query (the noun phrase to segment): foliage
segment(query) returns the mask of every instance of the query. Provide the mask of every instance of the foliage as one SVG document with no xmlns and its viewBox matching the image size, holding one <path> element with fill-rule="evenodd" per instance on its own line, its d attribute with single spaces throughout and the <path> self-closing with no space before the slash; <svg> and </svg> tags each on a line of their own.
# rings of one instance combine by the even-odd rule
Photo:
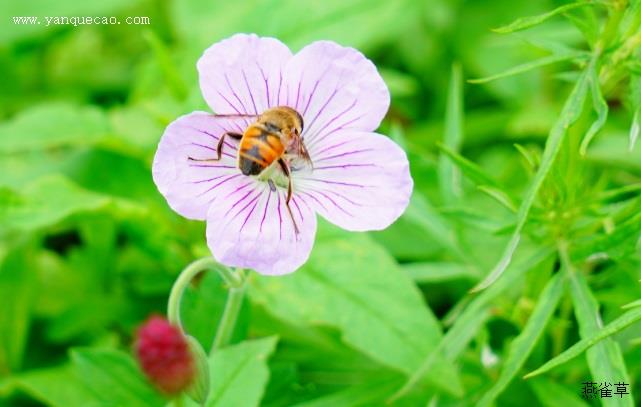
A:
<svg viewBox="0 0 641 407">
<path fill-rule="evenodd" d="M 143 0 L 61 1 L 2 2 L 3 25 L 0 35 L 0 235 L 0 405 L 88 406 L 92 405 L 163 406 L 169 402 L 145 382 L 130 353 L 134 329 L 152 313 L 165 313 L 168 293 L 180 270 L 196 258 L 208 256 L 203 224 L 174 215 L 153 185 L 149 168 L 161 133 L 170 120 L 193 110 L 208 110 L 199 93 L 195 62 L 207 46 L 238 31 L 276 36 L 295 50 L 316 39 L 329 39 L 359 48 L 376 63 L 392 92 L 392 107 L 379 132 L 390 135 L 408 151 L 416 191 L 404 216 L 386 231 L 366 234 L 348 233 L 321 222 L 311 260 L 293 275 L 275 278 L 249 274 L 247 292 L 230 344 L 210 356 L 211 392 L 206 405 L 226 406 L 489 405 L 586 406 L 580 391 L 585 380 L 629 383 L 630 396 L 599 400 L 605 405 L 633 406 L 641 401 L 641 312 L 641 150 L 637 142 L 641 117 L 641 0 L 565 1 L 330 0 L 319 2 L 252 0 L 229 2 Z M 226 287 L 212 272 L 197 280 L 185 293 L 182 320 L 187 330 L 208 350 L 223 312 Z M 10 23 L 9 16 L 114 15 L 123 25 L 19 25 Z M 149 16 L 151 25 L 124 25 L 126 16 Z"/>
</svg>

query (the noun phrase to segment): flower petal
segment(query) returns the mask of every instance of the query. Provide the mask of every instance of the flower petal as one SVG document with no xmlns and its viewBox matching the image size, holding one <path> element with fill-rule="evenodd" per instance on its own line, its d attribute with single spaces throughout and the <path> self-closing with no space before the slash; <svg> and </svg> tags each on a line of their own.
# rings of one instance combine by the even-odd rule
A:
<svg viewBox="0 0 641 407">
<path fill-rule="evenodd" d="M 262 274 L 279 275 L 293 272 L 307 260 L 313 245 L 316 229 L 316 216 L 311 207 L 294 196 L 290 203 L 291 211 L 299 230 L 299 234 L 295 233 L 293 223 L 285 204 L 286 192 L 281 188 L 272 191 L 267 183 L 244 176 L 242 182 L 237 185 L 226 184 L 218 191 L 218 195 L 209 210 L 207 220 L 207 241 L 214 257 L 223 264 L 237 267 L 250 268 Z"/>
<path fill-rule="evenodd" d="M 259 114 L 270 107 L 280 105 L 279 95 L 283 80 L 282 69 L 287 62 L 292 56 L 291 51 L 281 42 L 273 38 L 262 38 L 252 34 L 237 34 L 229 38 L 216 43 L 206 50 L 197 63 L 200 79 L 200 86 L 205 99 L 214 112 L 221 114 L 237 113 L 250 114 Z"/>
<path fill-rule="evenodd" d="M 293 172 L 295 195 L 311 206 L 322 216 L 329 221 L 345 229 L 353 231 L 379 230 L 387 227 L 399 217 L 407 207 L 413 187 L 407 156 L 399 146 L 388 138 L 374 133 L 353 131 L 340 131 L 330 141 L 321 143 L 314 158 L 314 171 Z"/>
<path fill-rule="evenodd" d="M 242 125 L 238 119 L 220 118 L 204 112 L 194 112 L 177 119 L 167 127 L 161 139 L 153 163 L 153 178 L 160 192 L 166 199 L 171 208 L 183 216 L 191 219 L 204 220 L 211 202 L 217 193 L 217 189 L 224 184 L 237 182 L 242 176 L 237 168 L 236 158 L 238 141 L 228 137 L 225 141 L 220 161 L 193 161 L 188 158 L 205 159 L 216 158 L 217 154 L 216 149 L 219 138 L 226 131 L 242 132 Z"/>
<path fill-rule="evenodd" d="M 281 99 L 285 104 L 296 109 L 304 118 L 304 139 L 312 156 L 317 145 L 340 130 L 349 129 L 372 131 L 376 129 L 387 112 L 390 102 L 390 95 L 387 87 L 373 63 L 355 49 L 341 46 L 331 41 L 319 41 L 306 46 L 289 61 L 284 71 L 285 83 L 282 90 Z"/>
</svg>

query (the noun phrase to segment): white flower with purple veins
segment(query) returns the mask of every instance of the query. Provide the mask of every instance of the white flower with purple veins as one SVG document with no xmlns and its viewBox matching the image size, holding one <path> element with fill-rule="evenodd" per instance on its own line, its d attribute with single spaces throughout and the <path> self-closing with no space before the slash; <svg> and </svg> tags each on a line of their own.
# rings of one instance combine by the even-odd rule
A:
<svg viewBox="0 0 641 407">
<path fill-rule="evenodd" d="M 389 91 L 373 63 L 356 50 L 328 41 L 313 42 L 294 55 L 277 39 L 237 34 L 208 48 L 197 63 L 203 97 L 215 113 L 194 112 L 179 118 L 168 126 L 160 142 L 153 164 L 154 181 L 173 209 L 184 217 L 207 221 L 207 242 L 216 260 L 225 265 L 255 269 L 258 273 L 275 275 L 293 272 L 307 260 L 312 248 L 316 230 L 316 213 L 338 226 L 351 231 L 383 230 L 397 219 L 407 207 L 413 186 L 407 157 L 403 150 L 387 137 L 374 133 L 387 111 L 390 103 Z"/>
</svg>

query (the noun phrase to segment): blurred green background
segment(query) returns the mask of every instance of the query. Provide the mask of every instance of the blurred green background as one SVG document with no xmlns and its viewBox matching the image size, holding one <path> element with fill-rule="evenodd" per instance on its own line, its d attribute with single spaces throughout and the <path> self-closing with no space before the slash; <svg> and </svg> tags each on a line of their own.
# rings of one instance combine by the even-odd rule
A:
<svg viewBox="0 0 641 407">
<path fill-rule="evenodd" d="M 587 49 L 585 25 L 603 21 L 607 12 L 578 10 L 568 18 L 556 17 L 530 30 L 503 36 L 490 31 L 519 17 L 543 13 L 564 3 L 560 1 L 456 0 L 327 0 L 323 1 L 273 0 L 206 1 L 202 0 L 25 0 L 0 3 L 0 406 L 156 406 L 168 403 L 142 379 L 130 355 L 134 328 L 152 313 L 164 314 L 169 289 L 183 266 L 209 253 L 204 240 L 204 223 L 187 221 L 171 211 L 153 183 L 149 167 L 164 127 L 181 114 L 208 109 L 199 90 L 195 62 L 207 46 L 236 32 L 248 32 L 277 37 L 296 51 L 313 40 L 328 39 L 358 48 L 375 62 L 392 92 L 392 105 L 381 130 L 408 150 L 416 193 L 407 214 L 385 232 L 350 234 L 322 222 L 311 260 L 295 275 L 269 279 L 252 274 L 233 344 L 212 358 L 213 394 L 207 405 L 236 406 L 383 406 L 438 345 L 442 354 L 416 386 L 393 405 L 473 406 L 502 372 L 510 344 L 523 329 L 548 278 L 560 267 L 554 252 L 554 227 L 577 230 L 573 259 L 583 268 L 607 323 L 622 313 L 620 306 L 641 297 L 639 257 L 641 149 L 628 150 L 629 100 L 616 89 L 607 95 L 611 115 L 584 158 L 563 150 L 526 227 L 526 235 L 515 255 L 510 280 L 479 295 L 467 293 L 496 263 L 515 223 L 514 211 L 536 168 L 546 138 L 577 75 L 573 64 L 563 62 L 485 84 L 466 83 L 552 54 Z M 498 398 L 497 405 L 582 406 L 595 402 L 581 399 L 582 382 L 591 378 L 584 355 L 538 378 L 525 381 L 520 378 L 580 339 L 570 299 L 565 295 L 524 366 Z M 227 290 L 212 272 L 190 287 L 182 308 L 187 330 L 209 349 Z M 637 325 L 616 335 L 627 363 L 630 389 L 641 387 L 641 327 Z M 121 25 L 46 26 L 45 16 L 117 16 Z M 40 16 L 41 25 L 14 25 L 13 16 Z M 455 150 L 456 166 L 436 145 L 443 141 Z M 125 17 L 149 16 L 149 25 L 126 25 Z M 441 341 L 453 324 L 458 330 Z M 581 120 L 592 120 L 594 115 L 587 111 Z M 625 378 L 604 377 L 613 383 Z"/>
</svg>

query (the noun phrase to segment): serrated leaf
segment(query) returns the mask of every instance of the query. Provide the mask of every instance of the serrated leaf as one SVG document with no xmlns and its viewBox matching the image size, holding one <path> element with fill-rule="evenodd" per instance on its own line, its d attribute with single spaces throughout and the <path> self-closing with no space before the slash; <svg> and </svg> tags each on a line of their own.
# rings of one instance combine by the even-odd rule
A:
<svg viewBox="0 0 641 407">
<path fill-rule="evenodd" d="M 492 30 L 492 31 L 502 34 L 510 33 L 530 28 L 540 24 L 553 17 L 583 6 L 592 5 L 602 3 L 595 1 L 578 1 L 578 2 L 567 4 L 545 13 L 539 15 L 520 18 L 509 24 Z"/>
<path fill-rule="evenodd" d="M 454 64 L 451 70 L 451 76 L 447 99 L 447 103 L 445 117 L 445 132 L 443 140 L 444 145 L 450 150 L 457 153 L 460 148 L 463 138 L 463 95 L 462 72 L 460 65 Z M 447 203 L 455 202 L 461 195 L 461 183 L 459 170 L 454 166 L 450 160 L 442 156 L 439 159 L 439 186 L 442 198 Z"/>
<path fill-rule="evenodd" d="M 97 400 L 104 404 L 111 405 L 134 407 L 138 406 L 142 407 L 165 406 L 165 401 L 148 383 L 139 370 L 131 356 L 122 351 L 90 348 L 86 349 L 76 349 L 71 352 L 72 363 L 77 376 L 82 382 L 87 390 L 94 394 Z"/>
<path fill-rule="evenodd" d="M 216 351 L 210 356 L 211 388 L 210 396 L 204 406 L 209 407 L 219 406 L 224 407 L 228 406 L 243 407 L 258 406 L 261 399 L 270 374 L 267 365 L 267 360 L 274 351 L 277 343 L 277 337 L 271 337 L 255 340 L 242 342 L 236 345 L 228 346 Z"/>
<path fill-rule="evenodd" d="M 561 113 L 550 132 L 544 150 L 540 165 L 529 187 L 517 213 L 517 223 L 513 233 L 496 265 L 480 284 L 474 287 L 472 291 L 479 291 L 485 289 L 497 280 L 503 273 L 509 264 L 521 238 L 521 234 L 538 193 L 560 150 L 568 128 L 577 120 L 581 113 L 585 99 L 588 86 L 590 67 L 588 67 L 581 75 L 565 103 Z"/>
<path fill-rule="evenodd" d="M 589 54 L 583 52 L 574 52 L 560 55 L 552 55 L 519 65 L 500 73 L 482 78 L 472 79 L 468 80 L 469 83 L 477 84 L 481 84 L 508 77 L 528 72 L 535 69 L 545 66 L 565 61 L 569 61 L 588 56 Z"/>
<path fill-rule="evenodd" d="M 633 324 L 641 319 L 641 308 L 635 308 L 620 316 L 605 326 L 594 332 L 589 336 L 583 338 L 562 353 L 550 360 L 540 367 L 525 376 L 525 378 L 533 377 L 547 372 L 552 369 L 561 365 L 578 356 L 588 349 Z M 641 305 L 640 301 L 637 305 Z"/>
<path fill-rule="evenodd" d="M 418 368 L 420 362 L 436 345 L 442 337 L 438 321 L 423 301 L 419 292 L 411 280 L 385 251 L 366 236 L 340 232 L 333 236 L 319 239 L 308 262 L 297 272 L 277 279 L 256 275 L 250 285 L 251 298 L 265 307 L 273 314 L 284 320 L 301 325 L 328 325 L 340 330 L 344 342 L 376 361 L 408 375 Z M 461 390 L 456 372 L 451 366 L 440 364 L 430 372 L 429 380 L 456 395 Z M 366 279 L 360 270 L 367 270 Z"/>
<path fill-rule="evenodd" d="M 533 311 L 524 328 L 511 344 L 500 374 L 498 379 L 493 385 L 483 396 L 478 403 L 478 406 L 490 406 L 496 399 L 506 388 L 523 366 L 528 357 L 541 336 L 558 305 L 565 287 L 564 275 L 556 274 L 548 283 L 541 294 Z"/>
</svg>

